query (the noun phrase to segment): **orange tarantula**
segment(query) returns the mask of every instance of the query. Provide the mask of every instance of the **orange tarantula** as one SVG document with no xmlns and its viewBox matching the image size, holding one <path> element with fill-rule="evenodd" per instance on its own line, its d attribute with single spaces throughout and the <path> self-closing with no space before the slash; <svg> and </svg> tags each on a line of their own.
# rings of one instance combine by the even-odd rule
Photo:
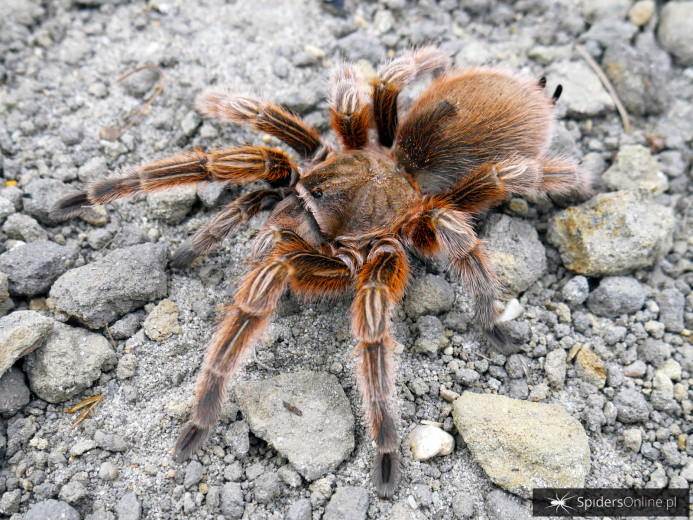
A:
<svg viewBox="0 0 693 520">
<path fill-rule="evenodd" d="M 574 160 L 549 154 L 554 124 L 553 105 L 561 88 L 551 97 L 544 92 L 545 83 L 494 66 L 451 71 L 449 57 L 439 49 L 429 46 L 410 51 L 382 66 L 368 90 L 354 66 L 342 65 L 332 73 L 329 100 L 330 120 L 341 144 L 337 148 L 323 142 L 317 131 L 287 109 L 255 97 L 217 91 L 203 94 L 195 104 L 203 115 L 244 124 L 280 139 L 301 156 L 298 162 L 283 151 L 260 146 L 244 146 L 207 153 L 198 148 L 154 163 L 127 169 L 90 185 L 87 190 L 60 201 L 52 211 L 56 219 L 72 217 L 89 207 L 125 197 L 206 181 L 238 184 L 263 179 L 270 186 L 245 194 L 227 205 L 177 250 L 171 263 L 181 266 L 210 251 L 237 226 L 262 210 L 272 210 L 254 243 L 248 271 L 226 310 L 207 349 L 190 416 L 174 448 L 179 459 L 185 459 L 199 448 L 218 419 L 230 377 L 236 374 L 288 288 L 309 299 L 353 291 L 352 329 L 357 341 L 358 382 L 377 453 L 373 473 L 377 493 L 389 498 L 397 487 L 399 471 L 397 429 L 390 402 L 394 393 L 394 341 L 390 334 L 390 314 L 404 295 L 410 272 L 408 254 L 442 258 L 475 297 L 476 320 L 494 347 L 506 352 L 514 350 L 498 320 L 499 283 L 482 241 L 475 235 L 474 224 L 479 215 L 515 195 L 586 194 L 590 189 L 589 179 Z M 398 95 L 407 84 L 424 75 L 432 75 L 433 81 L 404 115 L 398 114 Z"/>
</svg>

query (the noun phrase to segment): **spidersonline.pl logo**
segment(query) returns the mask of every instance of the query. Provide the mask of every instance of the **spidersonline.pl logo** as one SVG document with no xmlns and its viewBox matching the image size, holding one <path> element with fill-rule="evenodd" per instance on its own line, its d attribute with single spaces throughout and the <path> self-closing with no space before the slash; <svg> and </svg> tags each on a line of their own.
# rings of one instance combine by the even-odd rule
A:
<svg viewBox="0 0 693 520">
<path fill-rule="evenodd" d="M 537 517 L 610 516 L 633 517 L 650 516 L 648 517 L 689 518 L 690 489 L 633 489 L 611 488 L 606 489 L 590 488 L 546 488 L 533 490 L 532 508 L 533 516 Z"/>
</svg>

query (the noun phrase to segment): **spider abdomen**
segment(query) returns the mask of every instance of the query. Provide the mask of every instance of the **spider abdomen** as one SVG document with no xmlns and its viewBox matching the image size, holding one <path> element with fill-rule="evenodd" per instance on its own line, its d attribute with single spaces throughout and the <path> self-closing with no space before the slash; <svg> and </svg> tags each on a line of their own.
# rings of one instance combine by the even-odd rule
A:
<svg viewBox="0 0 693 520">
<path fill-rule="evenodd" d="M 493 67 L 478 67 L 449 73 L 436 79 L 417 100 L 402 122 L 396 138 L 395 153 L 399 161 L 415 179 L 424 193 L 435 193 L 444 191 L 462 182 L 468 173 L 490 162 L 499 162 L 517 157 L 525 159 L 539 159 L 548 151 L 554 127 L 553 105 L 551 99 L 536 81 L 501 68 Z"/>
</svg>

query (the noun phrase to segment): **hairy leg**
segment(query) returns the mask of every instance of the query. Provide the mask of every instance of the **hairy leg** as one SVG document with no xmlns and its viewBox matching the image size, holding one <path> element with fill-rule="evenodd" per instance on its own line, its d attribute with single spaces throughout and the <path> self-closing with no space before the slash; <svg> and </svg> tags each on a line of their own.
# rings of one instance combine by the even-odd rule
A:
<svg viewBox="0 0 693 520">
<path fill-rule="evenodd" d="M 197 388 L 189 422 L 185 426 L 174 448 L 177 460 L 185 460 L 200 447 L 217 420 L 226 395 L 228 379 L 237 372 L 251 351 L 255 340 L 265 329 L 276 307 L 280 297 L 287 287 L 311 297 L 326 294 L 337 294 L 347 289 L 352 279 L 352 274 L 349 268 L 342 260 L 319 253 L 292 231 L 280 231 L 271 255 L 246 275 L 235 296 L 233 305 L 228 307 L 212 340 L 207 349 L 202 369 L 198 378 Z"/>
<path fill-rule="evenodd" d="M 498 299 L 500 295 L 500 286 L 491 262 L 486 253 L 482 241 L 478 239 L 471 225 L 471 219 L 468 213 L 442 205 L 439 198 L 430 197 L 424 200 L 424 206 L 402 230 L 403 237 L 408 246 L 424 256 L 437 256 L 447 260 L 449 267 L 468 288 L 475 301 L 475 317 L 489 341 L 497 349 L 505 353 L 515 350 L 499 322 Z"/>
<path fill-rule="evenodd" d="M 427 74 L 439 75 L 447 71 L 451 65 L 449 56 L 435 46 L 425 46 L 420 48 L 411 50 L 380 67 L 377 78 L 373 80 L 371 93 L 373 104 L 374 117 L 381 145 L 387 147 L 392 145 L 398 127 L 397 99 L 402 89 L 414 80 Z"/>
<path fill-rule="evenodd" d="M 542 159 L 541 166 L 543 173 L 541 191 L 549 195 L 556 195 L 560 196 L 573 194 L 586 197 L 593 193 L 593 180 L 589 172 L 572 159 L 564 157 L 551 157 Z"/>
<path fill-rule="evenodd" d="M 196 99 L 195 104 L 196 109 L 205 116 L 249 125 L 256 130 L 276 137 L 290 146 L 305 158 L 311 157 L 322 145 L 320 137 L 316 129 L 305 122 L 297 115 L 286 108 L 250 95 L 246 96 L 238 95 L 228 91 L 212 91 L 201 95 Z"/>
<path fill-rule="evenodd" d="M 387 239 L 379 242 L 374 246 L 358 276 L 356 297 L 352 306 L 352 329 L 359 342 L 355 352 L 358 363 L 358 383 L 362 396 L 370 429 L 378 451 L 373 472 L 376 489 L 381 496 L 391 497 L 397 486 L 399 474 L 397 430 L 390 406 L 390 402 L 394 394 L 394 348 L 396 343 L 390 336 L 390 317 L 392 308 L 402 298 L 407 282 L 409 269 L 405 253 L 398 241 Z"/>
<path fill-rule="evenodd" d="M 278 202 L 284 198 L 284 189 L 264 189 L 250 192 L 233 201 L 225 206 L 178 248 L 171 261 L 172 266 L 183 267 L 189 265 L 196 257 L 210 253 L 240 224 L 247 221 L 261 211 L 272 209 Z"/>
<path fill-rule="evenodd" d="M 361 91 L 362 78 L 354 66 L 346 64 L 333 70 L 331 81 L 329 100 L 331 123 L 334 130 L 338 135 L 346 149 L 360 149 L 368 143 L 368 131 L 371 121 L 370 108 Z"/>
<path fill-rule="evenodd" d="M 51 217 L 57 220 L 74 217 L 90 207 L 111 202 L 124 197 L 137 196 L 156 191 L 205 182 L 224 182 L 229 181 L 233 184 L 241 184 L 256 180 L 266 180 L 272 183 L 288 184 L 296 173 L 296 166 L 287 154 L 279 150 L 258 146 L 243 146 L 207 153 L 199 148 L 193 149 L 165 159 L 140 166 L 131 166 L 124 168 L 105 178 L 91 183 L 85 191 L 58 201 L 51 211 Z"/>
</svg>

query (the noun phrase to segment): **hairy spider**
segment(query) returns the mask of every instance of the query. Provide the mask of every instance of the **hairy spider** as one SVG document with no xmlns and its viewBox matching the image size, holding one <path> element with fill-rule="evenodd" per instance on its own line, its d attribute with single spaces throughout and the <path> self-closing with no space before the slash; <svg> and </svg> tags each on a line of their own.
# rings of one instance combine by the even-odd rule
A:
<svg viewBox="0 0 693 520">
<path fill-rule="evenodd" d="M 548 153 L 554 127 L 553 105 L 560 92 L 560 86 L 552 98 L 544 92 L 545 80 L 536 81 L 500 67 L 483 67 L 450 71 L 450 58 L 433 45 L 411 50 L 381 67 L 370 85 L 370 100 L 358 71 L 351 64 L 338 67 L 332 74 L 329 97 L 330 121 L 342 145 L 336 148 L 323 142 L 318 132 L 289 110 L 258 98 L 219 91 L 206 93 L 197 99 L 196 107 L 203 115 L 245 124 L 280 139 L 300 155 L 298 164 L 286 152 L 261 146 L 244 146 L 207 153 L 198 148 L 141 167 L 130 167 L 89 185 L 87 190 L 59 201 L 52 213 L 57 220 L 72 217 L 89 207 L 125 197 L 207 181 L 237 184 L 263 179 L 271 186 L 242 195 L 226 206 L 175 252 L 172 263 L 180 267 L 209 252 L 238 225 L 264 209 L 272 211 L 254 242 L 248 271 L 223 316 L 205 354 L 190 417 L 174 448 L 179 459 L 185 459 L 198 449 L 217 421 L 230 379 L 240 368 L 288 288 L 310 300 L 353 290 L 352 329 L 357 340 L 358 383 L 377 453 L 373 473 L 377 493 L 389 497 L 395 492 L 399 474 L 397 430 L 390 403 L 394 393 L 394 341 L 390 334 L 390 314 L 403 297 L 409 276 L 409 254 L 443 259 L 475 297 L 475 318 L 493 346 L 505 352 L 514 350 L 498 320 L 499 284 L 483 243 L 474 232 L 475 218 L 514 195 L 587 194 L 590 190 L 590 179 L 574 160 Z M 403 117 L 398 114 L 397 99 L 404 86 L 427 73 L 435 78 Z M 374 127 L 378 142 L 370 143 L 369 131 Z"/>
</svg>

